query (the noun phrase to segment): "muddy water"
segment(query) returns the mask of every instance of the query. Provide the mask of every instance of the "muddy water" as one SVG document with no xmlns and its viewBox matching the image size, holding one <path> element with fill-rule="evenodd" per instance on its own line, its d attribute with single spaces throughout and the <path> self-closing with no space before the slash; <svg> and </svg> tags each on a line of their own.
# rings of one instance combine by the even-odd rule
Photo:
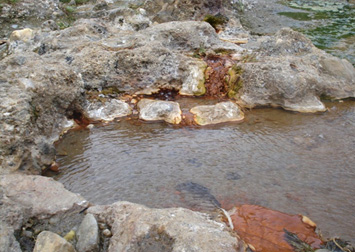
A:
<svg viewBox="0 0 355 252">
<path fill-rule="evenodd" d="M 313 115 L 287 112 L 279 109 L 256 109 L 246 112 L 246 121 L 238 124 L 228 124 L 206 127 L 182 127 L 170 126 L 163 123 L 145 123 L 133 120 L 119 122 L 80 131 L 69 133 L 58 146 L 58 153 L 63 155 L 58 160 L 61 164 L 61 171 L 55 178 L 60 181 L 70 190 L 81 194 L 89 200 L 98 204 L 105 204 L 120 200 L 125 200 L 143 204 L 153 207 L 163 207 L 180 206 L 194 208 L 199 208 L 199 200 L 192 202 L 181 197 L 176 189 L 179 183 L 193 182 L 207 188 L 226 209 L 235 204 L 256 204 L 289 213 L 306 215 L 317 223 L 326 237 L 338 235 L 355 243 L 355 154 L 355 101 L 327 103 L 329 111 L 323 114 Z"/>
</svg>

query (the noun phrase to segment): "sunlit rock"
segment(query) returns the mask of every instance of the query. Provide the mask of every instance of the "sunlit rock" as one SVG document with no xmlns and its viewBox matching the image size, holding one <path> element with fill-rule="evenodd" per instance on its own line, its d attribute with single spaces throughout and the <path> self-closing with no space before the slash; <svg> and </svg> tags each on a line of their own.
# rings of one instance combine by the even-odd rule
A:
<svg viewBox="0 0 355 252">
<path fill-rule="evenodd" d="M 230 101 L 226 102 L 219 103 L 215 105 L 210 105 L 196 106 L 189 111 L 195 115 L 194 119 L 197 124 L 202 125 L 215 124 L 219 123 L 236 121 L 240 121 L 244 119 L 244 114 L 236 104 Z"/>
<path fill-rule="evenodd" d="M 175 102 L 158 100 L 144 99 L 140 100 L 137 105 L 139 110 L 139 118 L 143 120 L 150 121 L 157 121 L 162 120 L 172 124 L 179 124 L 181 121 L 181 112 L 179 104 Z"/>
</svg>

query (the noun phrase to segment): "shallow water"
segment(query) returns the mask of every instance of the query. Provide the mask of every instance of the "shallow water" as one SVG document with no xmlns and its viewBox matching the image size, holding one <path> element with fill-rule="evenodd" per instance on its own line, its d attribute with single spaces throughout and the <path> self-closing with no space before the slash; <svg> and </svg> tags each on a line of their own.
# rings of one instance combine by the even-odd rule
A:
<svg viewBox="0 0 355 252">
<path fill-rule="evenodd" d="M 338 235 L 355 243 L 355 166 L 355 101 L 342 102 L 327 103 L 329 111 L 323 114 L 303 114 L 284 111 L 280 109 L 256 109 L 246 112 L 246 120 L 239 124 L 234 123 L 203 127 L 183 127 L 171 126 L 164 123 L 145 123 L 135 120 L 129 120 L 69 133 L 59 144 L 57 148 L 59 154 L 66 154 L 58 158 L 60 165 L 60 173 L 54 177 L 63 183 L 67 189 L 81 194 L 88 200 L 97 204 L 106 204 L 120 200 L 124 200 L 144 204 L 151 207 L 163 207 L 180 206 L 199 209 L 199 199 L 194 198 L 194 203 L 181 197 L 176 189 L 180 183 L 193 182 L 205 187 L 227 209 L 236 204 L 255 204 L 293 214 L 304 214 L 317 223 L 326 237 Z"/>
</svg>

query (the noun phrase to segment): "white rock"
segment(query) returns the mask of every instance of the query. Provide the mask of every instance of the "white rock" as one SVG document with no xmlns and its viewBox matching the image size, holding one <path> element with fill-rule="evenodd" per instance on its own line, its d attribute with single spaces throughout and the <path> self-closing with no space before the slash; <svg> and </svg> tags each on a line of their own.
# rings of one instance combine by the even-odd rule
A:
<svg viewBox="0 0 355 252">
<path fill-rule="evenodd" d="M 230 101 L 224 102 L 214 105 L 210 105 L 196 106 L 189 111 L 195 115 L 194 119 L 196 123 L 200 125 L 216 124 L 219 123 L 235 121 L 240 121 L 244 119 L 244 114 L 236 104 Z"/>
<path fill-rule="evenodd" d="M 150 121 L 154 121 L 163 120 L 169 123 L 174 124 L 179 124 L 181 121 L 181 112 L 179 104 L 175 102 L 158 100 L 144 99 L 143 99 L 137 104 L 139 111 L 139 118 L 143 120 Z"/>
<path fill-rule="evenodd" d="M 111 121 L 115 119 L 116 118 L 126 116 L 131 114 L 132 112 L 131 106 L 123 101 L 115 99 L 111 100 L 107 101 L 103 104 L 99 102 L 89 104 L 87 111 L 89 117 L 94 120 Z"/>
</svg>

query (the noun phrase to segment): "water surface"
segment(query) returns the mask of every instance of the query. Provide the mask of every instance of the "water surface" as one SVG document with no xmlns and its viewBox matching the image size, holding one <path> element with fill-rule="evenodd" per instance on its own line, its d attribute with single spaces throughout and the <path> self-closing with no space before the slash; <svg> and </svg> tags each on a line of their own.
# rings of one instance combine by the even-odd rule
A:
<svg viewBox="0 0 355 252">
<path fill-rule="evenodd" d="M 123 121 L 69 133 L 58 145 L 58 154 L 66 154 L 58 159 L 61 165 L 61 171 L 56 177 L 67 189 L 80 194 L 90 201 L 99 204 L 107 204 L 120 200 L 124 200 L 144 204 L 151 207 L 163 207 L 180 206 L 198 209 L 199 202 L 190 202 L 180 196 L 176 189 L 179 184 L 190 182 L 196 183 L 207 188 L 226 209 L 236 204 L 256 204 L 292 214 L 304 214 L 317 223 L 326 237 L 338 235 L 355 243 L 355 154 L 355 101 L 327 103 L 329 111 L 323 114 L 304 114 L 288 112 L 280 109 L 256 109 L 246 112 L 246 120 L 242 123 L 234 123 L 203 127 L 183 127 L 171 126 L 164 123 L 146 123 L 134 120 Z"/>
</svg>

